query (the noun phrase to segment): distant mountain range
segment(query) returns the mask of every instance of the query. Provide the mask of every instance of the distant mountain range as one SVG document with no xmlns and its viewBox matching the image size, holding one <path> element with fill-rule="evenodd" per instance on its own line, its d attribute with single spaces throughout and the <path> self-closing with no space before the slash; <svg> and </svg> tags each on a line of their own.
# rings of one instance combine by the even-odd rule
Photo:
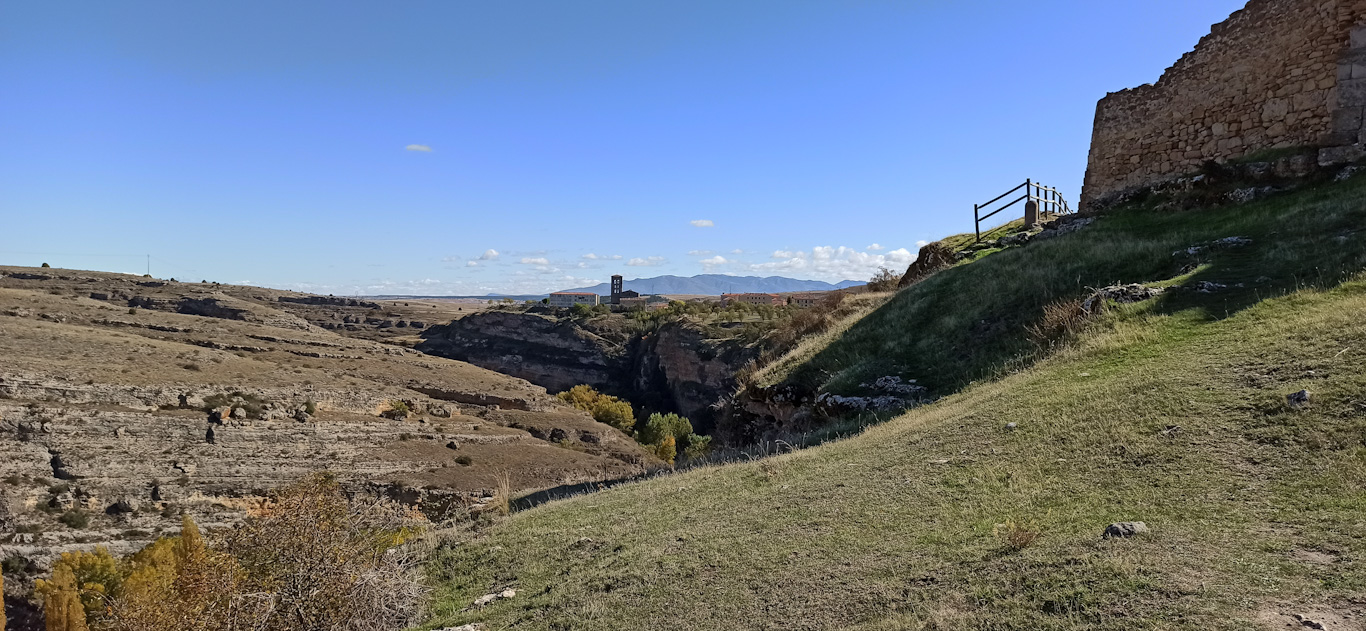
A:
<svg viewBox="0 0 1366 631">
<path fill-rule="evenodd" d="M 745 277 L 714 274 L 705 274 L 691 277 L 665 276 L 624 281 L 624 289 L 646 294 L 681 295 L 719 295 L 725 293 L 778 293 L 828 291 L 867 284 L 863 281 L 846 280 L 833 284 L 821 281 L 792 279 L 783 277 Z M 563 290 L 575 292 L 588 292 L 604 295 L 610 294 L 610 283 L 603 283 L 595 286 Z"/>
</svg>

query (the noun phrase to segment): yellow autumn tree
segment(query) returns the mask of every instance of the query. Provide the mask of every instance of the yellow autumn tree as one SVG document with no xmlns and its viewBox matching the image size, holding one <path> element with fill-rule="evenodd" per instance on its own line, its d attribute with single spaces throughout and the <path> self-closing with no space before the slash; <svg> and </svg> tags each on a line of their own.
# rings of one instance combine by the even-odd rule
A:
<svg viewBox="0 0 1366 631">
<path fill-rule="evenodd" d="M 599 422 L 609 425 L 629 434 L 635 425 L 635 418 L 633 408 L 629 402 L 616 397 L 600 393 L 589 385 L 577 385 L 567 391 L 559 393 L 557 397 L 569 405 L 589 413 Z"/>
<path fill-rule="evenodd" d="M 7 620 L 4 607 L 2 602 L 0 602 L 0 631 L 3 631 L 7 625 Z M 0 594 L 3 594 L 4 586 L 3 574 L 0 574 Z"/>
<path fill-rule="evenodd" d="M 58 562 L 54 567 L 51 581 L 37 580 L 36 590 L 44 599 L 45 631 L 88 631 L 85 609 L 81 601 L 75 575 L 69 565 Z"/>
<path fill-rule="evenodd" d="M 48 629 L 83 629 L 103 616 L 108 602 L 117 592 L 122 581 L 117 559 L 103 547 L 98 547 L 92 552 L 79 551 L 64 553 L 54 565 L 53 581 L 37 581 L 35 590 L 44 600 Z M 80 626 L 72 626 L 74 618 L 80 618 Z M 74 600 L 74 608 L 68 609 Z M 58 582 L 59 570 L 62 581 Z"/>
<path fill-rule="evenodd" d="M 677 455 L 677 447 L 676 440 L 671 434 L 662 439 L 655 449 L 657 457 L 673 466 Z"/>
<path fill-rule="evenodd" d="M 182 517 L 182 530 L 178 537 L 160 539 L 129 558 L 125 565 L 127 575 L 118 598 L 111 606 L 112 629 L 146 631 L 189 631 L 230 628 L 224 623 L 241 610 L 242 599 L 236 597 L 234 589 L 240 578 L 240 569 L 229 555 L 208 549 L 196 523 L 187 515 Z"/>
<path fill-rule="evenodd" d="M 207 541 L 191 518 L 183 517 L 180 536 L 160 539 L 130 557 L 117 561 L 104 550 L 66 555 L 54 565 L 52 579 L 38 581 L 37 590 L 45 602 L 46 631 L 296 631 L 303 629 L 390 629 L 410 627 L 424 593 L 418 579 L 416 550 L 403 550 L 403 544 L 425 530 L 421 514 L 386 500 L 351 501 L 334 478 L 319 474 L 278 492 L 233 530 L 213 532 Z"/>
</svg>

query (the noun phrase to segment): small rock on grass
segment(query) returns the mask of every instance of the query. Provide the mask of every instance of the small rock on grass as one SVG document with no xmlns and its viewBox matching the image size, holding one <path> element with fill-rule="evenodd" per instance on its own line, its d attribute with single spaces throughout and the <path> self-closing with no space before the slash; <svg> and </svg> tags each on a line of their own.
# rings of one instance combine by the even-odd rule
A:
<svg viewBox="0 0 1366 631">
<path fill-rule="evenodd" d="M 483 624 L 477 623 L 473 623 L 454 627 L 447 627 L 435 631 L 483 631 L 487 628 Z"/>
<path fill-rule="evenodd" d="M 493 593 L 487 594 L 476 599 L 472 604 L 472 608 L 482 608 L 500 599 L 510 599 L 515 597 L 517 593 L 515 589 L 507 589 L 497 593 Z"/>
<path fill-rule="evenodd" d="M 1287 401 L 1290 408 L 1296 410 L 1304 409 L 1308 407 L 1312 398 L 1312 393 L 1307 390 L 1303 390 L 1287 396 Z"/>
<path fill-rule="evenodd" d="M 1117 522 L 1109 525 L 1105 530 L 1103 536 L 1105 538 L 1131 538 L 1150 531 L 1145 522 Z"/>
</svg>

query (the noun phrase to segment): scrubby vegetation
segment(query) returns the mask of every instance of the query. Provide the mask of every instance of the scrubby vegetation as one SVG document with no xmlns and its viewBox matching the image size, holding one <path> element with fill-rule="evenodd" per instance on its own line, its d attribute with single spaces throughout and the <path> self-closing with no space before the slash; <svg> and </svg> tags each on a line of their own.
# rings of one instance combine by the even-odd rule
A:
<svg viewBox="0 0 1366 631">
<path fill-rule="evenodd" d="M 705 629 L 837 628 L 850 630 L 983 629 L 1115 630 L 1136 628 L 1235 631 L 1318 611 L 1354 617 L 1366 585 L 1361 517 L 1366 509 L 1366 248 L 1366 182 L 1352 181 L 1230 208 L 1190 212 L 1156 211 L 1160 198 L 1105 217 L 1085 233 L 998 252 L 935 275 L 870 312 L 855 314 L 791 353 L 768 378 L 802 380 L 836 391 L 876 375 L 903 373 L 932 384 L 947 396 L 845 441 L 752 462 L 695 470 L 516 513 L 480 540 L 444 551 L 433 569 L 441 584 L 431 623 L 440 626 L 480 622 L 493 628 L 631 630 L 642 628 Z M 1070 301 L 1117 282 L 1144 282 L 1167 290 L 1158 298 L 1111 306 L 1076 327 Z M 470 610 L 473 598 L 507 584 L 527 598 Z M 1103 539 L 1107 524 L 1138 519 L 1152 530 L 1131 539 Z M 1287 394 L 1310 391 L 1310 404 L 1288 405 Z M 1237 245 L 1214 243 L 1232 235 L 1250 239 Z"/>
<path fill-rule="evenodd" d="M 696 459 L 706 454 L 712 439 L 708 436 L 700 436 L 694 433 L 692 424 L 688 419 L 672 413 L 664 414 L 652 413 L 637 434 L 637 439 L 640 443 L 652 447 L 659 458 L 673 465 L 680 451 L 689 458 Z"/>
<path fill-rule="evenodd" d="M 598 421 L 616 428 L 631 436 L 640 443 L 647 446 L 662 460 L 672 465 L 680 453 L 691 459 L 697 459 L 706 454 L 712 441 L 711 436 L 700 436 L 694 433 L 692 424 L 688 419 L 673 413 L 661 414 L 655 412 L 642 421 L 637 420 L 630 403 L 619 398 L 603 394 L 587 385 L 579 385 L 557 395 L 563 401 L 578 409 L 588 412 Z"/>
<path fill-rule="evenodd" d="M 202 409 L 207 412 L 226 407 L 237 408 L 243 408 L 246 414 L 254 419 L 265 409 L 266 401 L 256 395 L 239 391 L 234 391 L 229 393 L 219 393 L 205 397 Z"/>
<path fill-rule="evenodd" d="M 867 290 L 873 292 L 885 292 L 895 290 L 903 274 L 884 267 L 879 269 L 869 281 L 866 286 Z"/>
<path fill-rule="evenodd" d="M 65 553 L 55 565 L 50 579 L 37 581 L 36 592 L 43 601 L 48 631 L 281 631 L 303 629 L 369 631 L 392 631 L 409 623 L 423 594 L 413 576 L 413 557 L 401 547 L 422 531 L 421 516 L 382 500 L 351 501 L 333 478 L 319 475 L 279 492 L 234 529 L 205 536 L 187 515 L 179 536 L 160 539 L 130 557 L 118 560 L 105 550 Z"/>
<path fill-rule="evenodd" d="M 557 395 L 559 399 L 578 409 L 590 413 L 597 421 L 616 428 L 630 435 L 634 430 L 636 422 L 635 415 L 630 402 L 618 398 L 600 393 L 588 385 L 579 385 Z"/>
<path fill-rule="evenodd" d="M 392 400 L 386 403 L 386 408 L 381 414 L 383 417 L 395 420 L 402 420 L 407 419 L 412 412 L 412 408 L 406 401 L 400 400 Z"/>
</svg>

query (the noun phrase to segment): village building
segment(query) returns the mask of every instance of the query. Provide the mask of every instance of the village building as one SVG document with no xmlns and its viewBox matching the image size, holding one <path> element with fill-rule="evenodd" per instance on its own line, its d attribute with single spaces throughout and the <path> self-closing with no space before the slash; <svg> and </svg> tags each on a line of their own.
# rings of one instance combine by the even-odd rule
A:
<svg viewBox="0 0 1366 631">
<path fill-rule="evenodd" d="M 815 294 L 799 294 L 792 296 L 790 305 L 803 308 L 810 308 L 815 306 L 826 299 L 830 295 L 827 293 L 817 293 Z"/>
<path fill-rule="evenodd" d="M 756 293 L 746 293 L 742 294 L 722 294 L 722 306 L 727 306 L 737 302 L 753 306 L 784 306 L 788 303 L 785 298 L 778 294 Z"/>
<path fill-rule="evenodd" d="M 568 308 L 578 304 L 585 304 L 591 306 L 597 306 L 600 301 L 600 297 L 596 293 L 578 292 L 558 292 L 550 294 L 549 299 L 549 306 L 560 308 Z"/>
<path fill-rule="evenodd" d="M 637 294 L 634 296 L 621 298 L 618 304 L 627 309 L 643 309 L 656 310 L 666 308 L 670 305 L 669 299 L 659 295 L 641 296 Z"/>
</svg>

